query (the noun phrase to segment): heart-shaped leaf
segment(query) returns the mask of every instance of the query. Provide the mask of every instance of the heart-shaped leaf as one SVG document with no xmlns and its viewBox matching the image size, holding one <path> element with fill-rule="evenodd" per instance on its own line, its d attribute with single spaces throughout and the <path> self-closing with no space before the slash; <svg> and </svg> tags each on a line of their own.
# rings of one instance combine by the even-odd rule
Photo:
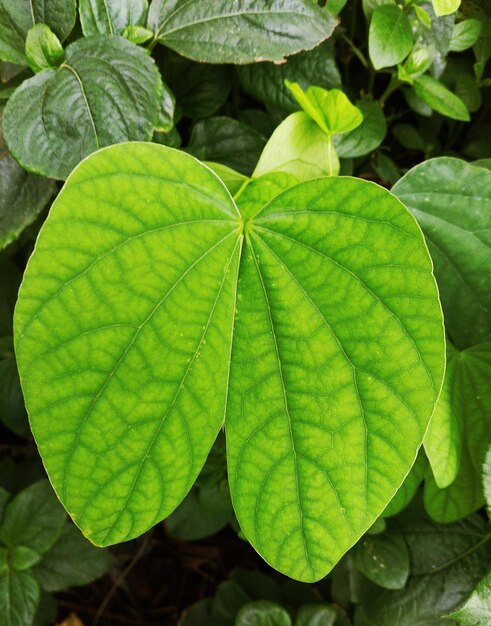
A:
<svg viewBox="0 0 491 626">
<path fill-rule="evenodd" d="M 156 39 L 184 56 L 201 62 L 246 64 L 261 60 L 280 61 L 285 57 L 300 51 L 313 48 L 330 36 L 336 24 L 334 16 L 329 12 L 320 8 L 313 0 L 188 0 L 184 2 L 177 0 L 153 0 L 149 12 L 149 28 L 154 30 Z"/>
<path fill-rule="evenodd" d="M 139 47 L 118 36 L 96 36 L 78 40 L 66 48 L 64 62 L 59 70 L 45 71 L 23 82 L 8 101 L 3 118 L 5 139 L 12 154 L 29 171 L 63 180 L 81 160 L 100 147 L 129 140 L 150 140 L 161 105 L 162 85 L 158 70 L 152 59 Z"/>
<path fill-rule="evenodd" d="M 95 544 L 106 545 L 135 537 L 172 512 L 192 486 L 221 427 L 225 422 L 230 486 L 235 511 L 245 535 L 268 562 L 290 576 L 309 582 L 323 577 L 384 509 L 413 463 L 440 389 L 444 361 L 442 317 L 428 253 L 416 221 L 395 197 L 372 182 L 330 177 L 301 183 L 251 211 L 244 218 L 220 179 L 191 156 L 162 146 L 135 143 L 100 150 L 75 170 L 52 208 L 27 269 L 15 315 L 17 357 L 31 425 L 54 488 L 75 521 Z"/>
</svg>

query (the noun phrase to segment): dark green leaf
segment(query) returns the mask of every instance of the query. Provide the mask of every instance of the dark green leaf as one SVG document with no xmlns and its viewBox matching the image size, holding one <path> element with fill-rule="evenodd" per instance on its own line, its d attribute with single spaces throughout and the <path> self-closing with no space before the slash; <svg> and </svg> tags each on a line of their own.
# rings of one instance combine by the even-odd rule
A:
<svg viewBox="0 0 491 626">
<path fill-rule="evenodd" d="M 72 30 L 76 20 L 76 0 L 0 0 L 0 59 L 16 64 L 25 65 L 25 43 L 28 31 L 36 24 L 45 24 L 52 30 L 61 41 L 65 40 Z"/>
<path fill-rule="evenodd" d="M 30 626 L 32 623 L 37 610 L 40 598 L 40 589 L 37 582 L 30 572 L 8 569 L 0 573 L 0 614 L 2 626 Z"/>
<path fill-rule="evenodd" d="M 214 117 L 197 122 L 193 128 L 187 151 L 201 160 L 215 161 L 236 170 L 244 175 L 250 175 L 258 160 L 266 141 L 255 129 L 236 120 L 226 117 Z"/>
<path fill-rule="evenodd" d="M 459 626 L 489 626 L 491 623 L 491 572 L 481 580 L 472 594 L 463 607 L 449 616 L 458 622 Z"/>
<path fill-rule="evenodd" d="M 414 89 L 417 96 L 433 110 L 447 117 L 462 121 L 470 121 L 469 112 L 463 101 L 456 95 L 449 91 L 440 81 L 430 76 L 424 75 L 416 78 L 414 82 Z"/>
<path fill-rule="evenodd" d="M 338 135 L 333 138 L 333 143 L 340 158 L 352 158 L 367 155 L 378 147 L 384 139 L 387 131 L 387 123 L 383 111 L 378 102 L 370 101 L 356 101 L 356 106 L 361 112 L 363 116 L 363 121 L 357 128 L 349 132 Z"/>
<path fill-rule="evenodd" d="M 137 46 L 118 36 L 98 36 L 79 40 L 69 46 L 65 53 L 65 61 L 59 71 L 45 71 L 24 82 L 9 100 L 4 113 L 4 128 L 5 138 L 11 152 L 25 168 L 36 173 L 63 179 L 84 157 L 101 147 L 128 140 L 150 140 L 161 104 L 162 87 L 157 68 L 149 56 Z"/>
<path fill-rule="evenodd" d="M 55 543 L 36 566 L 33 571 L 42 588 L 47 591 L 54 592 L 60 591 L 69 587 L 85 585 L 102 576 L 113 563 L 113 559 L 109 551 L 95 547 L 86 539 L 80 533 L 71 523 L 65 523 L 62 532 Z"/>
<path fill-rule="evenodd" d="M 256 63 L 237 68 L 240 81 L 243 88 L 249 94 L 273 108 L 278 108 L 290 112 L 298 110 L 298 105 L 291 93 L 285 86 L 285 81 L 298 82 L 303 89 L 316 85 L 328 89 L 341 87 L 341 77 L 335 59 L 333 46 L 329 44 L 323 44 L 310 51 L 297 54 L 288 58 L 285 63 L 280 64 L 266 63 Z"/>
<path fill-rule="evenodd" d="M 40 554 L 45 554 L 54 544 L 60 535 L 66 519 L 66 514 L 56 497 L 48 481 L 40 481 L 25 489 L 17 495 L 13 499 L 7 506 L 0 527 L 0 541 L 9 546 L 17 546 L 22 545 L 30 548 Z"/>
<path fill-rule="evenodd" d="M 491 292 L 489 288 L 489 277 L 491 273 L 491 172 L 457 159 L 443 157 L 429 160 L 411 169 L 394 187 L 393 191 L 414 214 L 424 232 L 434 264 L 445 316 L 446 327 L 454 344 L 461 348 L 486 341 L 491 337 Z"/>
<path fill-rule="evenodd" d="M 336 611 L 331 607 L 323 605 L 306 605 L 301 607 L 295 618 L 294 626 L 333 626 L 337 617 Z"/>
<path fill-rule="evenodd" d="M 134 25 L 144 26 L 146 22 L 148 7 L 147 0 L 80 0 L 79 5 L 80 19 L 83 32 L 85 36 L 104 34 L 108 35 L 117 34 L 122 34 L 126 27 Z"/>
<path fill-rule="evenodd" d="M 336 24 L 334 17 L 327 11 L 322 9 L 312 0 L 170 0 L 152 0 L 149 13 L 149 27 L 154 30 L 155 36 L 160 42 L 185 56 L 201 62 L 246 64 L 261 60 L 280 61 L 289 55 L 314 47 L 329 37 Z"/>
<path fill-rule="evenodd" d="M 278 605 L 268 601 L 256 601 L 248 603 L 241 608 L 238 613 L 235 622 L 235 626 L 291 626 L 292 623 L 289 615 L 285 609 Z"/>
</svg>

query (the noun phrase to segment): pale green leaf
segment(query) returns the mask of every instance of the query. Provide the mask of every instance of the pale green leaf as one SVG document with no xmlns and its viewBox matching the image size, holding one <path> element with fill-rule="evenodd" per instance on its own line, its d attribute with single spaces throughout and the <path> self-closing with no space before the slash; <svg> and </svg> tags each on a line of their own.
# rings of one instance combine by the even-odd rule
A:
<svg viewBox="0 0 491 626">
<path fill-rule="evenodd" d="M 254 177 L 260 177 L 267 173 L 277 171 L 289 173 L 303 181 L 318 177 L 329 175 L 329 166 L 331 153 L 327 136 L 315 122 L 303 111 L 299 111 L 288 116 L 276 129 L 270 138 L 263 151 L 253 173 Z"/>
<path fill-rule="evenodd" d="M 148 10 L 148 4 L 147 0 L 79 0 L 79 6 L 80 20 L 83 32 L 85 36 L 104 34 L 108 35 L 117 34 L 122 34 L 125 29 L 129 26 L 145 26 Z"/>
<path fill-rule="evenodd" d="M 64 58 L 64 53 L 63 48 L 57 36 L 45 24 L 37 24 L 28 31 L 26 41 L 26 59 L 32 71 L 36 73 L 49 69 L 57 68 L 62 62 Z"/>
<path fill-rule="evenodd" d="M 374 522 L 405 478 L 420 446 L 440 388 L 444 365 L 442 317 L 428 253 L 416 221 L 396 198 L 378 185 L 357 179 L 327 178 L 301 183 L 284 191 L 264 207 L 265 197 L 249 219 L 241 214 L 228 192 L 213 172 L 186 154 L 157 145 L 133 143 L 102 150 L 77 167 L 50 211 L 26 271 L 15 317 L 17 359 L 32 428 L 54 488 L 75 521 L 95 544 L 106 545 L 135 537 L 170 514 L 190 490 L 225 419 L 229 477 L 234 508 L 244 534 L 267 561 L 287 575 L 307 582 L 322 578 Z"/>
<path fill-rule="evenodd" d="M 12 154 L 28 170 L 51 177 L 64 179 L 83 158 L 100 147 L 129 140 L 150 140 L 161 103 L 162 86 L 158 70 L 151 58 L 139 47 L 118 36 L 99 36 L 81 39 L 68 46 L 65 52 L 65 61 L 58 71 L 45 71 L 26 81 L 16 90 L 7 103 L 3 118 L 5 139 Z"/>
<path fill-rule="evenodd" d="M 215 172 L 225 185 L 231 194 L 231 195 L 235 195 L 248 180 L 246 176 L 225 165 L 210 161 L 205 161 L 206 165 Z"/>
<path fill-rule="evenodd" d="M 25 52 L 25 43 L 28 31 L 36 24 L 46 24 L 62 42 L 66 39 L 74 27 L 76 16 L 76 0 L 0 0 L 0 59 L 21 65 L 26 65 Z"/>
<path fill-rule="evenodd" d="M 417 96 L 433 110 L 447 117 L 461 121 L 470 121 L 469 112 L 463 101 L 456 95 L 449 90 L 439 81 L 431 76 L 423 75 L 414 79 L 414 89 Z"/>
<path fill-rule="evenodd" d="M 376 70 L 393 66 L 403 61 L 410 52 L 413 45 L 413 35 L 410 22 L 408 16 L 396 5 L 388 4 L 384 4 L 375 9 L 371 19 L 369 31 L 369 50 L 370 58 Z"/>
<path fill-rule="evenodd" d="M 304 92 L 298 83 L 291 83 L 286 80 L 286 85 L 302 108 L 319 126 L 327 135 L 331 135 L 349 132 L 360 126 L 363 120 L 363 115 L 360 110 L 350 102 L 346 95 L 342 91 L 337 89 L 327 90 L 320 87 L 311 86 Z"/>
<path fill-rule="evenodd" d="M 461 0 L 432 0 L 433 7 L 435 14 L 439 17 L 449 15 L 457 11 L 461 4 Z"/>
<path fill-rule="evenodd" d="M 394 187 L 393 191 L 412 211 L 424 232 L 433 261 L 445 315 L 446 327 L 454 344 L 461 348 L 491 340 L 491 293 L 489 287 L 489 278 L 491 271 L 491 172 L 457 159 L 443 157 L 429 160 L 411 169 Z"/>
<path fill-rule="evenodd" d="M 491 622 L 491 572 L 481 580 L 472 594 L 463 607 L 448 616 L 457 621 L 460 626 L 488 626 Z"/>
<path fill-rule="evenodd" d="M 473 46 L 479 37 L 481 32 L 481 23 L 478 19 L 470 18 L 472 19 L 467 19 L 455 24 L 452 34 L 449 48 L 451 51 L 458 52 L 465 50 Z"/>
<path fill-rule="evenodd" d="M 255 98 L 274 108 L 279 108 L 289 112 L 297 111 L 299 106 L 285 85 L 285 80 L 299 83 L 301 87 L 305 89 L 314 84 L 326 89 L 341 88 L 341 77 L 335 60 L 334 47 L 328 42 L 310 51 L 300 53 L 290 57 L 282 64 L 266 63 L 255 63 L 237 68 L 240 83 L 244 90 Z"/>
<path fill-rule="evenodd" d="M 312 0 L 187 0 L 152 0 L 149 12 L 149 27 L 154 30 L 156 39 L 184 56 L 201 62 L 245 64 L 261 60 L 280 61 L 289 55 L 315 47 L 330 36 L 336 24 L 334 16 L 321 8 Z"/>
<path fill-rule="evenodd" d="M 40 596 L 40 590 L 39 585 L 31 573 L 27 571 L 17 571 L 12 569 L 8 569 L 0 573 L 0 614 L 3 626 L 30 626 L 33 622 L 39 604 Z"/>
</svg>

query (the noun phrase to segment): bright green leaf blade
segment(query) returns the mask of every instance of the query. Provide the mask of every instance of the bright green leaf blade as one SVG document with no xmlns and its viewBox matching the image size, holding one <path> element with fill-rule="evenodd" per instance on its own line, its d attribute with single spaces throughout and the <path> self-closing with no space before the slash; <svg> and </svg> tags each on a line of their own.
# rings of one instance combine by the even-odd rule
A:
<svg viewBox="0 0 491 626">
<path fill-rule="evenodd" d="M 460 626 L 488 626 L 491 622 L 491 572 L 480 581 L 470 597 L 462 608 L 448 616 L 457 621 Z"/>
<path fill-rule="evenodd" d="M 248 179 L 246 176 L 222 164 L 210 161 L 205 161 L 206 165 L 215 172 L 225 185 L 231 194 L 231 195 L 235 195 Z"/>
<path fill-rule="evenodd" d="M 417 96 L 433 110 L 447 117 L 461 121 L 470 121 L 469 111 L 462 100 L 456 95 L 450 91 L 439 81 L 431 76 L 425 75 L 416 78 L 414 82 L 414 89 Z"/>
<path fill-rule="evenodd" d="M 387 132 L 387 123 L 383 111 L 378 102 L 372 101 L 356 101 L 356 106 L 361 112 L 363 116 L 363 120 L 359 126 L 350 132 L 344 133 L 333 137 L 333 144 L 340 158 L 353 158 L 366 155 L 375 150 L 383 141 Z"/>
<path fill-rule="evenodd" d="M 238 207 L 244 219 L 250 219 L 268 202 L 272 200 L 281 193 L 299 182 L 297 178 L 291 174 L 284 172 L 273 172 L 258 178 L 252 179 L 235 198 Z"/>
<path fill-rule="evenodd" d="M 238 259 L 240 247 L 239 214 L 225 187 L 209 169 L 184 153 L 156 145 L 135 143 L 115 146 L 99 152 L 76 169 L 57 199 L 43 228 L 23 282 L 15 317 L 17 358 L 32 429 L 55 490 L 77 524 L 95 544 L 107 545 L 137 536 L 173 511 L 191 488 L 224 421 Z"/>
<path fill-rule="evenodd" d="M 444 384 L 424 439 L 424 448 L 430 462 L 432 472 L 438 487 L 444 488 L 451 484 L 456 477 L 459 469 L 464 424 L 460 412 L 461 400 L 455 397 L 464 391 L 458 385 L 454 385 L 454 374 L 459 354 L 451 344 L 447 342 L 447 363 Z"/>
<path fill-rule="evenodd" d="M 66 519 L 65 511 L 58 503 L 47 481 L 40 481 L 20 492 L 7 506 L 0 527 L 0 541 L 7 546 L 17 546 L 22 545 L 30 548 L 40 554 L 47 552 L 58 538 Z"/>
<path fill-rule="evenodd" d="M 32 624 L 39 604 L 40 596 L 40 590 L 39 585 L 31 573 L 24 571 L 8 570 L 0 573 L 0 614 L 2 618 L 2 624 L 5 626 L 24 626 Z"/>
<path fill-rule="evenodd" d="M 4 114 L 4 136 L 11 152 L 26 169 L 47 176 L 64 179 L 77 164 L 90 153 L 101 147 L 130 140 L 150 140 L 161 104 L 162 86 L 158 70 L 151 58 L 139 47 L 118 36 L 99 36 L 78 40 L 66 49 L 64 63 L 58 71 L 45 71 L 26 81 L 16 90 L 8 102 Z"/>
<path fill-rule="evenodd" d="M 398 490 L 395 495 L 386 508 L 383 513 L 384 518 L 396 515 L 406 508 L 413 499 L 417 491 L 419 486 L 423 480 L 428 465 L 429 464 L 425 455 L 421 449 L 411 470 Z"/>
<path fill-rule="evenodd" d="M 293 175 L 302 181 L 329 175 L 329 145 L 327 136 L 313 120 L 304 111 L 299 111 L 288 116 L 276 129 L 270 138 L 261 155 L 253 174 L 255 179 L 271 172 L 285 172 Z"/>
<path fill-rule="evenodd" d="M 147 0 L 80 0 L 79 5 L 80 20 L 83 32 L 86 37 L 93 35 L 104 34 L 109 35 L 122 33 L 126 27 L 136 25 L 145 26 L 148 9 L 148 4 Z"/>
<path fill-rule="evenodd" d="M 432 0 L 433 8 L 437 17 L 449 15 L 455 12 L 460 6 L 462 0 Z"/>
<path fill-rule="evenodd" d="M 17 64 L 26 65 L 25 53 L 25 41 L 29 30 L 36 24 L 40 23 L 48 25 L 61 41 L 66 39 L 74 27 L 76 16 L 76 0 L 0 0 L 0 59 L 6 61 Z"/>
<path fill-rule="evenodd" d="M 54 182 L 27 173 L 8 153 L 0 135 L 0 249 L 5 247 L 19 236 L 23 230 L 35 220 L 56 190 Z"/>
<path fill-rule="evenodd" d="M 385 532 L 374 534 L 367 534 L 356 544 L 351 553 L 356 568 L 374 583 L 384 588 L 391 589 L 400 589 L 404 587 L 408 578 L 410 569 L 409 553 L 403 536 L 396 524 L 391 524 Z"/>
<path fill-rule="evenodd" d="M 285 79 L 293 82 L 297 82 L 305 89 L 314 84 L 328 89 L 341 87 L 341 77 L 335 60 L 334 47 L 327 42 L 311 51 L 301 53 L 290 57 L 282 64 L 266 63 L 255 63 L 237 68 L 239 79 L 243 89 L 257 99 L 272 107 L 291 112 L 298 110 L 298 105 L 291 93 L 285 85 Z"/>
<path fill-rule="evenodd" d="M 36 73 L 49 69 L 57 68 L 62 62 L 64 58 L 64 53 L 62 45 L 56 35 L 45 24 L 37 24 L 31 28 L 27 34 L 26 43 L 26 59 L 32 71 Z"/>
<path fill-rule="evenodd" d="M 413 35 L 410 22 L 408 16 L 397 6 L 389 4 L 384 4 L 375 9 L 371 19 L 369 31 L 369 55 L 376 70 L 393 66 L 403 61 L 410 52 L 413 45 Z"/>
<path fill-rule="evenodd" d="M 85 585 L 102 576 L 109 568 L 113 564 L 114 560 L 109 551 L 94 547 L 80 533 L 73 525 L 66 523 L 58 540 L 34 569 L 34 574 L 44 590 L 51 592 L 61 591 L 69 587 Z"/>
<path fill-rule="evenodd" d="M 434 264 L 445 316 L 446 327 L 453 342 L 461 349 L 491 339 L 491 293 L 489 287 L 489 277 L 491 273 L 491 172 L 457 159 L 443 157 L 429 160 L 413 168 L 394 186 L 393 191 L 411 210 L 423 229 Z"/>
<path fill-rule="evenodd" d="M 245 64 L 260 60 L 281 61 L 287 56 L 316 46 L 330 36 L 336 24 L 335 18 L 327 11 L 321 9 L 313 0 L 190 0 L 184 2 L 153 0 L 149 14 L 149 27 L 153 29 L 159 41 L 186 57 L 202 62 Z"/>
<path fill-rule="evenodd" d="M 418 226 L 407 211 L 391 194 L 374 184 L 354 179 L 332 178 L 303 183 L 283 193 L 253 219 L 241 263 L 226 430 L 229 473 L 234 508 L 244 534 L 269 563 L 291 577 L 310 582 L 324 576 L 350 546 L 372 525 L 402 482 L 413 463 L 440 389 L 444 361 L 442 319 L 431 263 Z"/>
<path fill-rule="evenodd" d="M 301 107 L 320 127 L 326 134 L 330 135 L 352 131 L 362 123 L 363 116 L 360 110 L 354 106 L 342 91 L 337 89 L 327 90 L 320 87 L 311 86 L 304 92 L 298 83 L 291 83 L 286 80 L 286 84 Z"/>
</svg>

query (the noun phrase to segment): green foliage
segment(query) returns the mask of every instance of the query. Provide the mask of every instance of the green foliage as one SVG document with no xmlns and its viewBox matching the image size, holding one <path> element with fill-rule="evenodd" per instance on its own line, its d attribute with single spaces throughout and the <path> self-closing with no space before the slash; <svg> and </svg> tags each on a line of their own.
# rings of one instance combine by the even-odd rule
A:
<svg viewBox="0 0 491 626">
<path fill-rule="evenodd" d="M 387 4 L 383 4 L 376 8 L 372 15 L 369 33 L 369 51 L 371 59 L 375 69 L 380 69 L 393 66 L 403 61 L 410 52 L 413 45 L 413 35 L 410 22 L 406 14 L 397 5 Z"/>
</svg>

